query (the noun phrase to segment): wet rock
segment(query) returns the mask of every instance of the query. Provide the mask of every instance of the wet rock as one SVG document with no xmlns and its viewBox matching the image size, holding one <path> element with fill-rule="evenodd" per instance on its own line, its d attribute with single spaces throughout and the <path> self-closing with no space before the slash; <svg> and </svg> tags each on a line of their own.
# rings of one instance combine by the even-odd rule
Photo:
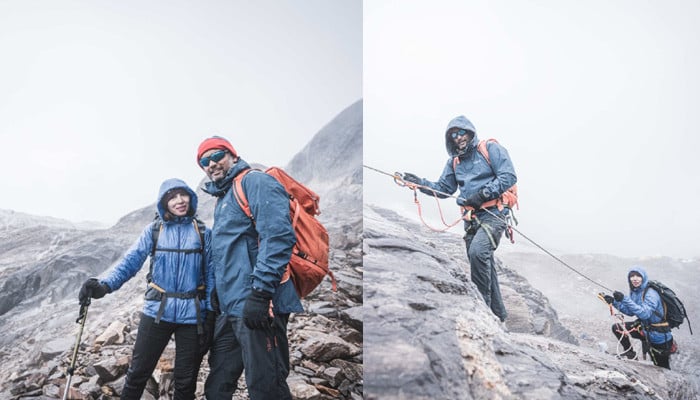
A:
<svg viewBox="0 0 700 400">
<path fill-rule="evenodd" d="M 105 359 L 99 362 L 94 364 L 94 367 L 102 382 L 109 382 L 113 381 L 125 373 L 128 368 L 129 362 L 129 357 L 121 357 L 116 359 Z"/>
<path fill-rule="evenodd" d="M 126 329 L 126 325 L 118 320 L 111 323 L 107 329 L 99 336 L 95 339 L 94 344 L 102 346 L 114 344 L 120 344 L 124 343 L 124 333 Z"/>
<path fill-rule="evenodd" d="M 350 358 L 360 353 L 361 349 L 354 345 L 332 335 L 321 333 L 315 333 L 307 338 L 301 347 L 301 352 L 306 356 L 317 361 L 326 362 L 338 358 Z"/>
</svg>

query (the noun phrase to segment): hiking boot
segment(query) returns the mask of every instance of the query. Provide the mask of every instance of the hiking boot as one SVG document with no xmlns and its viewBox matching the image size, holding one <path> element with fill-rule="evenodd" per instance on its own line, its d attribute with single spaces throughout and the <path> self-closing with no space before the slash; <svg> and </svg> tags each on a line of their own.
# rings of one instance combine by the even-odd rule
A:
<svg viewBox="0 0 700 400">
<path fill-rule="evenodd" d="M 626 358 L 631 360 L 636 359 L 637 356 L 635 351 L 632 349 L 630 349 L 626 351 L 617 356 L 620 358 Z"/>
</svg>

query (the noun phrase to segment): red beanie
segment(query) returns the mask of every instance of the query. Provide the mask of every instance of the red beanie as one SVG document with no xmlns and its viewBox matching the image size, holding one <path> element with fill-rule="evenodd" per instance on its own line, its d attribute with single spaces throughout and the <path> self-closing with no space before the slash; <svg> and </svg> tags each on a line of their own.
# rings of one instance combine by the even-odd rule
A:
<svg viewBox="0 0 700 400">
<path fill-rule="evenodd" d="M 237 153 L 229 141 L 221 137 L 217 136 L 213 136 L 204 140 L 198 147 L 197 156 L 197 162 L 199 165 L 199 161 L 204 153 L 210 150 L 215 149 L 224 149 L 228 151 L 232 154 L 234 158 L 237 157 Z"/>
</svg>

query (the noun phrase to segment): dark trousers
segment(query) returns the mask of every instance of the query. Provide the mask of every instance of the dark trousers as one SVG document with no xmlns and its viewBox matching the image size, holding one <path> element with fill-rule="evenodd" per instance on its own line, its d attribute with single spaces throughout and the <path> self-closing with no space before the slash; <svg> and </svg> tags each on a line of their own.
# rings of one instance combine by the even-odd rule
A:
<svg viewBox="0 0 700 400">
<path fill-rule="evenodd" d="M 213 344 L 209 353 L 210 372 L 205 385 L 205 395 L 208 400 L 230 399 L 237 388 L 237 382 L 243 372 L 245 372 L 245 380 L 250 400 L 292 400 L 291 394 L 286 381 L 290 369 L 287 333 L 288 314 L 276 314 L 271 328 L 264 330 L 252 330 L 246 327 L 241 318 L 221 316 L 217 318 Z"/>
<path fill-rule="evenodd" d="M 157 325 L 153 318 L 142 314 L 134 347 L 131 364 L 127 372 L 126 381 L 120 398 L 137 400 L 141 398 L 145 387 L 155 368 L 163 351 L 174 332 L 176 344 L 176 352 L 174 370 L 174 400 L 189 400 L 194 399 L 195 395 L 197 375 L 199 370 L 201 358 L 199 354 L 199 345 L 196 325 L 176 324 L 161 320 Z"/>
<path fill-rule="evenodd" d="M 467 226 L 464 238 L 471 270 L 471 277 L 485 301 L 495 315 L 502 321 L 506 320 L 507 314 L 502 298 L 498 281 L 494 253 L 506 228 L 505 222 L 498 218 L 485 212 L 479 212 L 478 217 L 481 225 L 474 220 Z"/>
<path fill-rule="evenodd" d="M 665 343 L 659 344 L 655 344 L 648 342 L 643 334 L 638 330 L 631 331 L 629 334 L 624 334 L 621 330 L 617 323 L 612 325 L 612 330 L 625 351 L 632 350 L 632 346 L 630 340 L 630 336 L 635 339 L 638 339 L 642 341 L 644 352 L 650 353 L 652 361 L 654 365 L 665 368 L 670 369 L 670 352 L 673 341 L 672 339 Z M 624 323 L 626 332 L 634 328 L 639 325 L 639 321 L 630 321 Z"/>
</svg>

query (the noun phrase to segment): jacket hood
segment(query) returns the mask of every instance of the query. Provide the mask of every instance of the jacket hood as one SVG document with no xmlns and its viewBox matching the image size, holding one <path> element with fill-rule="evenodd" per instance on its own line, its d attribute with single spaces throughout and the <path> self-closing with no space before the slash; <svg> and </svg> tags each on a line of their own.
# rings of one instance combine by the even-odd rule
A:
<svg viewBox="0 0 700 400">
<path fill-rule="evenodd" d="M 465 116 L 460 115 L 449 122 L 445 131 L 445 143 L 447 152 L 450 157 L 458 156 L 467 152 L 472 148 L 475 148 L 478 143 L 478 140 L 475 127 Z M 454 141 L 448 133 L 448 131 L 453 128 L 459 128 L 470 131 L 474 133 L 472 140 L 468 145 L 465 151 L 460 152 L 455 145 Z"/>
<path fill-rule="evenodd" d="M 190 200 L 189 209 L 187 215 L 190 216 L 194 216 L 196 212 L 198 203 L 198 198 L 195 192 L 182 180 L 175 178 L 165 180 L 161 185 L 158 193 L 157 206 L 157 210 L 160 217 L 163 221 L 167 208 L 162 202 L 167 192 L 171 190 L 180 188 L 186 190 L 190 196 Z"/>
<path fill-rule="evenodd" d="M 642 277 L 642 283 L 638 289 L 643 291 L 647 286 L 648 284 L 648 277 L 646 272 L 642 267 L 638 266 L 633 266 L 629 271 L 627 276 L 628 284 L 630 288 L 631 291 L 634 291 L 635 289 L 632 285 L 629 280 L 630 275 L 632 272 L 636 272 L 640 274 Z"/>
</svg>

